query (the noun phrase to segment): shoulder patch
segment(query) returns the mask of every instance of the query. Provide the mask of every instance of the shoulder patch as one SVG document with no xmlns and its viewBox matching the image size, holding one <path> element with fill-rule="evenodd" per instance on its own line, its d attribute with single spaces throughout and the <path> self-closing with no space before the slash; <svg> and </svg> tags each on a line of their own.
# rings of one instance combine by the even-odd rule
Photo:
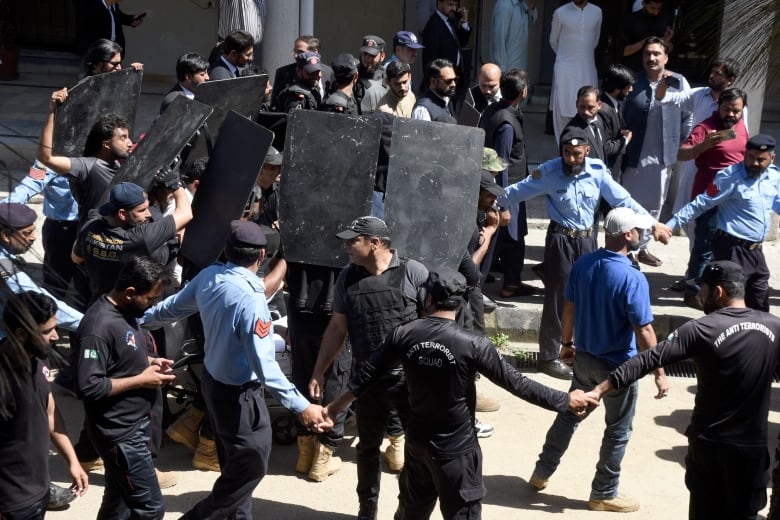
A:
<svg viewBox="0 0 780 520">
<path fill-rule="evenodd" d="M 534 180 L 538 180 L 542 178 L 542 173 L 540 169 L 539 168 L 535 168 L 537 169 L 534 169 L 531 175 L 531 176 Z"/>
<path fill-rule="evenodd" d="M 707 195 L 711 197 L 718 195 L 719 191 L 720 191 L 716 183 L 712 182 L 708 187 L 706 191 Z"/>
<path fill-rule="evenodd" d="M 40 181 L 45 179 L 46 173 L 45 169 L 40 169 L 33 166 L 29 168 L 29 175 L 32 179 Z"/>
<path fill-rule="evenodd" d="M 265 322 L 258 318 L 255 325 L 254 332 L 258 337 L 263 338 L 267 337 L 271 331 L 272 322 L 270 321 Z"/>
</svg>

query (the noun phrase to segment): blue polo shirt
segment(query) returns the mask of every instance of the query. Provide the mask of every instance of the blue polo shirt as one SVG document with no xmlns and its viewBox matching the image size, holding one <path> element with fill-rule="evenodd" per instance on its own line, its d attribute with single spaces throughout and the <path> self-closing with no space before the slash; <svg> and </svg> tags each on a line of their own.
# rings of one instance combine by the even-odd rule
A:
<svg viewBox="0 0 780 520">
<path fill-rule="evenodd" d="M 565 300 L 574 302 L 575 312 L 574 337 L 577 350 L 584 351 L 603 359 L 615 367 L 637 354 L 636 341 L 633 326 L 643 326 L 653 321 L 647 280 L 641 272 L 633 267 L 630 260 L 624 255 L 602 248 L 594 252 L 586 254 L 579 258 L 572 267 L 564 293 Z"/>
</svg>

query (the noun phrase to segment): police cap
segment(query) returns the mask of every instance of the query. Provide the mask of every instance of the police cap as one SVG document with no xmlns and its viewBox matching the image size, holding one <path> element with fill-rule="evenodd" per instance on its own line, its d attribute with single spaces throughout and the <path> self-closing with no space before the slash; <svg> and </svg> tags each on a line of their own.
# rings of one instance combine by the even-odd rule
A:
<svg viewBox="0 0 780 520">
<path fill-rule="evenodd" d="M 233 246 L 258 248 L 266 246 L 267 242 L 266 236 L 260 226 L 254 222 L 246 220 L 234 220 L 230 222 L 230 233 L 229 244 Z"/>
<path fill-rule="evenodd" d="M 563 132 L 560 139 L 560 146 L 568 145 L 577 146 L 586 145 L 588 144 L 587 137 L 585 130 L 577 127 L 567 127 Z"/>
<path fill-rule="evenodd" d="M 342 53 L 335 58 L 331 64 L 334 74 L 338 78 L 347 78 L 353 75 L 357 71 L 358 61 L 354 56 L 348 53 Z"/>
<path fill-rule="evenodd" d="M 749 139 L 745 148 L 749 149 L 763 151 L 772 151 L 776 148 L 776 143 L 775 139 L 771 136 L 766 134 L 757 134 Z"/>
<path fill-rule="evenodd" d="M 17 203 L 4 203 L 0 205 L 0 226 L 9 229 L 18 229 L 27 227 L 35 223 L 37 216 L 36 212 L 25 204 Z"/>
<path fill-rule="evenodd" d="M 385 41 L 381 37 L 374 35 L 368 35 L 364 36 L 360 50 L 361 53 L 367 53 L 371 55 L 375 56 L 379 54 L 384 51 Z"/>
<path fill-rule="evenodd" d="M 307 73 L 311 73 L 322 70 L 321 58 L 320 53 L 309 51 L 298 54 L 295 59 L 297 66 L 303 69 Z"/>
</svg>

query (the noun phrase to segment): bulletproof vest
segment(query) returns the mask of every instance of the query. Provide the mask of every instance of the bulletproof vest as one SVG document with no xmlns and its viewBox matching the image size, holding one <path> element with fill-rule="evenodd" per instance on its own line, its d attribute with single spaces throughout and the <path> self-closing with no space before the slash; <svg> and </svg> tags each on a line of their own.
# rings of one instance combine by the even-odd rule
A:
<svg viewBox="0 0 780 520">
<path fill-rule="evenodd" d="M 358 115 L 357 104 L 353 98 L 346 95 L 342 92 L 337 90 L 327 96 L 319 108 L 320 111 L 325 111 L 335 113 Z"/>
<path fill-rule="evenodd" d="M 523 139 L 522 114 L 520 109 L 515 108 L 502 100 L 497 103 L 488 106 L 483 114 L 480 125 L 485 131 L 485 147 L 495 148 L 494 138 L 496 130 L 502 125 L 507 123 L 513 127 L 513 141 L 510 153 L 508 170 L 510 183 L 527 177 L 527 160 L 525 146 Z"/>
<path fill-rule="evenodd" d="M 450 109 L 452 104 L 446 105 L 444 101 L 429 90 L 417 100 L 417 104 L 427 109 L 433 121 L 456 124 L 457 122 Z"/>
<path fill-rule="evenodd" d="M 278 107 L 282 111 L 287 111 L 290 104 L 297 99 L 299 100 L 299 108 L 310 110 L 318 110 L 320 103 L 320 97 L 319 90 L 306 87 L 296 82 L 284 89 L 279 95 Z"/>
<path fill-rule="evenodd" d="M 403 288 L 406 275 L 407 259 L 399 258 L 399 266 L 389 269 L 377 276 L 372 276 L 354 266 L 350 266 L 346 281 L 347 289 L 346 293 L 349 335 L 353 351 L 353 359 L 358 362 L 365 361 L 394 327 L 417 317 L 416 301 L 407 297 L 404 293 Z"/>
</svg>

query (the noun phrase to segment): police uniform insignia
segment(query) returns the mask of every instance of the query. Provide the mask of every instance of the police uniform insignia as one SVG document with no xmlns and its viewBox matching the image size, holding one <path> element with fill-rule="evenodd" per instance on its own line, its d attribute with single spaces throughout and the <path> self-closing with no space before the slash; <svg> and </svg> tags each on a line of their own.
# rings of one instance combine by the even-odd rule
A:
<svg viewBox="0 0 780 520">
<path fill-rule="evenodd" d="M 541 179 L 542 175 L 542 174 L 541 170 L 537 168 L 532 172 L 531 176 L 534 180 L 538 180 Z"/>
<path fill-rule="evenodd" d="M 303 100 L 305 96 L 304 95 L 303 93 L 298 93 L 297 95 L 297 99 L 302 100 Z"/>
<path fill-rule="evenodd" d="M 707 189 L 706 192 L 708 196 L 712 197 L 716 196 L 719 192 L 719 189 L 715 182 L 712 182 Z"/>
<path fill-rule="evenodd" d="M 36 166 L 32 166 L 29 170 L 29 175 L 32 179 L 40 181 L 45 179 L 46 173 L 45 169 L 39 168 L 41 169 L 34 167 Z"/>
<path fill-rule="evenodd" d="M 258 318 L 255 325 L 254 333 L 258 335 L 258 337 L 263 338 L 267 337 L 271 331 L 272 322 L 270 321 L 265 322 Z"/>
</svg>

